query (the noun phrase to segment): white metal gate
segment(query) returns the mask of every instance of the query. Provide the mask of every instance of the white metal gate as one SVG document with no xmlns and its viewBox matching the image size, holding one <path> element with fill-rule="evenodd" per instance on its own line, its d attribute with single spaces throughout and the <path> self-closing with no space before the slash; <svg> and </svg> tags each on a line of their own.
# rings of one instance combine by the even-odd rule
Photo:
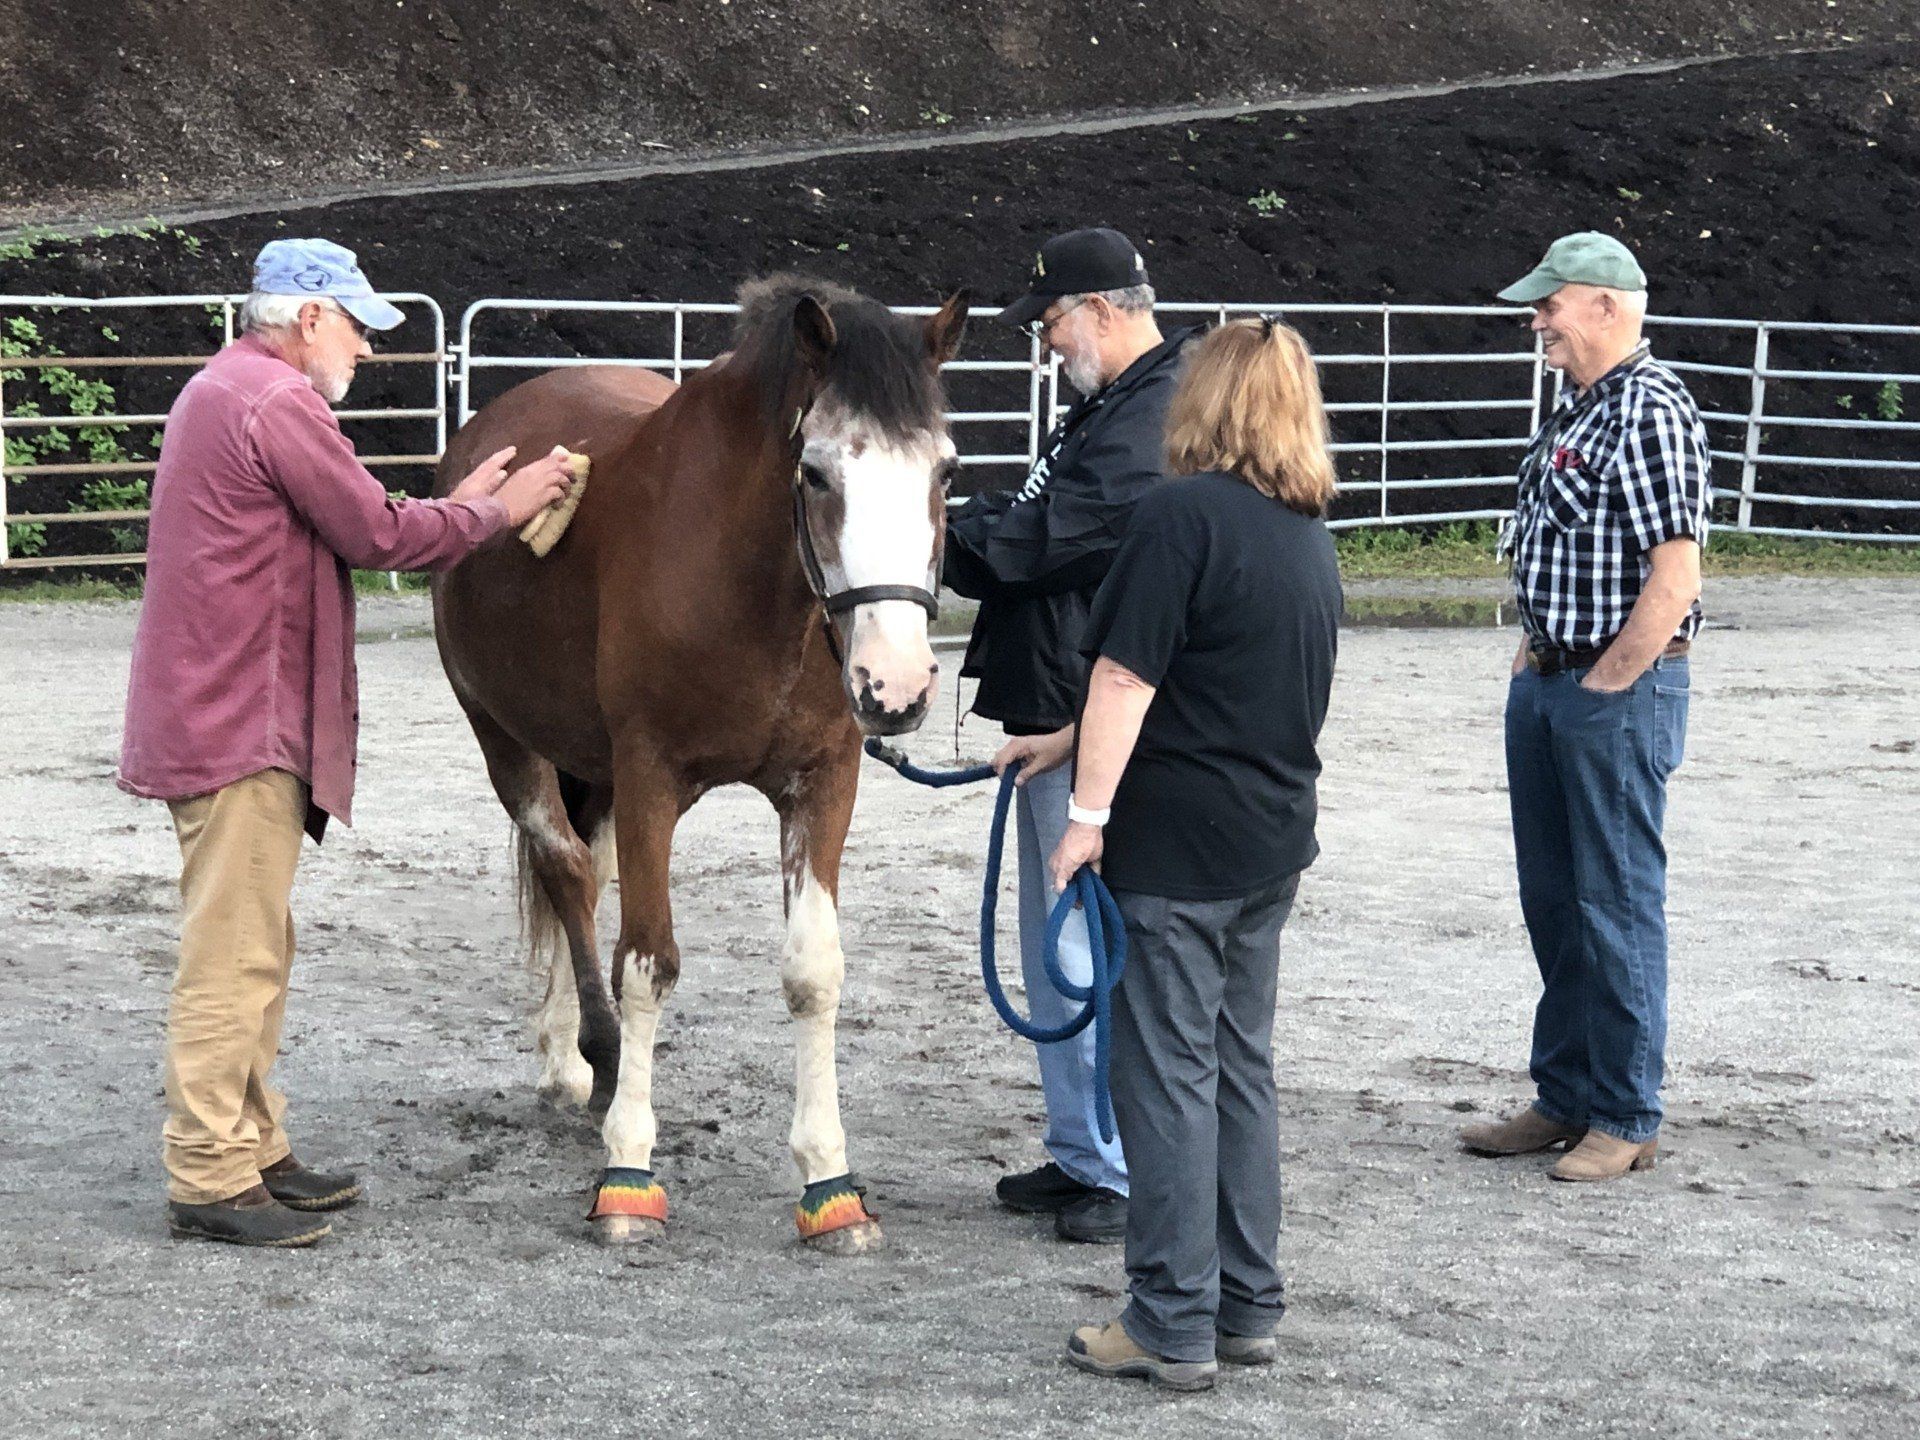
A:
<svg viewBox="0 0 1920 1440">
<path fill-rule="evenodd" d="M 1272 311 L 1304 332 L 1320 364 L 1345 499 L 1335 528 L 1501 519 L 1511 507 L 1516 461 L 1558 387 L 1517 307 L 1348 304 L 1165 303 L 1158 310 L 1167 326 Z M 1712 437 L 1722 525 L 1764 535 L 1920 543 L 1920 525 L 1898 532 L 1856 532 L 1825 523 L 1758 523 L 1756 510 L 1820 518 L 1920 513 L 1920 419 L 1906 419 L 1904 386 L 1920 391 L 1920 326 L 1651 317 L 1647 324 L 1659 356 L 1693 385 Z M 429 348 L 374 356 L 374 363 L 427 368 L 423 402 L 338 412 L 361 430 L 370 466 L 432 466 L 446 443 L 450 411 L 461 424 L 494 392 L 542 370 L 607 363 L 649 368 L 679 380 L 726 349 L 733 304 L 510 298 L 481 299 L 462 313 L 457 344 L 447 345 L 442 307 L 424 293 L 387 297 L 420 308 L 432 331 Z M 207 355 L 149 353 L 125 341 L 119 354 L 25 354 L 17 340 L 0 359 L 0 568 L 140 563 L 143 553 L 23 555 L 16 538 L 63 525 L 143 521 L 146 510 L 54 510 L 10 503 L 16 487 L 47 477 L 150 476 L 153 459 L 39 462 L 30 440 L 54 430 L 160 428 L 164 413 L 41 413 L 46 375 L 128 370 L 191 372 Z M 951 422 L 973 484 L 1014 483 L 1032 462 L 1063 401 L 1058 370 L 1030 337 L 993 323 L 997 311 L 975 310 L 965 358 L 946 366 Z M 231 339 L 240 294 L 93 299 L 0 295 L 0 341 L 15 317 L 79 312 L 101 319 L 199 306 L 208 341 Z M 415 438 L 385 443 L 394 423 Z M 1848 362 L 1864 346 L 1874 362 Z M 1842 477 L 1854 494 L 1835 494 Z"/>
</svg>

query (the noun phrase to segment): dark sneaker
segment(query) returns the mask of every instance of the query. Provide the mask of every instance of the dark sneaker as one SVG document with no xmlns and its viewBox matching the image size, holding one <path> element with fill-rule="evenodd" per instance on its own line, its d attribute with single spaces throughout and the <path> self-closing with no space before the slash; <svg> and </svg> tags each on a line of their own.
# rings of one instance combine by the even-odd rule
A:
<svg viewBox="0 0 1920 1440">
<path fill-rule="evenodd" d="M 1002 1177 L 996 1184 L 996 1194 L 1003 1207 L 1023 1213 L 1056 1213 L 1094 1193 L 1094 1188 L 1071 1177 L 1056 1164 L 1050 1161 L 1034 1170 Z"/>
<path fill-rule="evenodd" d="M 287 1208 L 307 1212 L 328 1211 L 344 1208 L 359 1199 L 362 1192 L 356 1176 L 350 1173 L 324 1173 L 305 1168 L 292 1155 L 261 1172 L 262 1181 L 269 1194 Z"/>
<path fill-rule="evenodd" d="M 1215 1350 L 1217 1360 L 1224 1364 L 1240 1366 L 1263 1366 L 1275 1363 L 1277 1356 L 1277 1342 L 1273 1336 L 1260 1337 L 1240 1336 L 1218 1331 Z"/>
<path fill-rule="evenodd" d="M 273 1199 L 263 1186 L 256 1186 L 238 1196 L 211 1204 L 169 1203 L 169 1226 L 173 1237 L 208 1240 L 247 1246 L 275 1248 L 299 1248 L 312 1245 L 330 1232 L 330 1223 L 297 1213 Z"/>
<path fill-rule="evenodd" d="M 1129 1200 L 1116 1192 L 1102 1187 L 1088 1190 L 1083 1198 L 1058 1212 L 1055 1224 L 1056 1232 L 1062 1239 L 1084 1243 L 1117 1244 L 1125 1241 Z"/>
</svg>

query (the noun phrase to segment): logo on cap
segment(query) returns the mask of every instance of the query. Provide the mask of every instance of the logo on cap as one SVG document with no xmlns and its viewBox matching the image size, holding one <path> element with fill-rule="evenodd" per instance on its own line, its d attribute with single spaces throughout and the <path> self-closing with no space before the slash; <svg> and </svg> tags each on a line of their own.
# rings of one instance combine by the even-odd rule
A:
<svg viewBox="0 0 1920 1440">
<path fill-rule="evenodd" d="M 324 269 L 314 266 L 299 272 L 292 277 L 293 281 L 303 289 L 314 292 L 321 292 L 327 288 L 330 277 Z"/>
<path fill-rule="evenodd" d="M 1035 278 L 1040 279 L 1045 277 L 1044 253 L 1037 253 L 1035 263 Z"/>
</svg>

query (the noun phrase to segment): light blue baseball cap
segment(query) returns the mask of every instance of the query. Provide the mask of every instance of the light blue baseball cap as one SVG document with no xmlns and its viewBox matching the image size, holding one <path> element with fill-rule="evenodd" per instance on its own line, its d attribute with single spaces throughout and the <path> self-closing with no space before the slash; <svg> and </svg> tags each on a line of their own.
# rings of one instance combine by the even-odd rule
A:
<svg viewBox="0 0 1920 1440">
<path fill-rule="evenodd" d="M 378 296 L 359 267 L 354 251 L 324 239 L 312 238 L 275 239 L 263 246 L 256 257 L 251 289 L 258 293 L 331 299 L 368 328 L 384 331 L 397 327 L 405 319 L 402 311 Z"/>
</svg>

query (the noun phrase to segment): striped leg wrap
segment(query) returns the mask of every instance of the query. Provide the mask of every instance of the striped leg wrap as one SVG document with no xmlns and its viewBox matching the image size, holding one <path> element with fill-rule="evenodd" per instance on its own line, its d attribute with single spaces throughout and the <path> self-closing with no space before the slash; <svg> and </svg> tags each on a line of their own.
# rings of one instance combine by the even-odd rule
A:
<svg viewBox="0 0 1920 1440">
<path fill-rule="evenodd" d="M 801 1238 L 808 1239 L 871 1221 L 875 1218 L 863 1203 L 863 1191 L 855 1185 L 850 1174 L 809 1184 L 795 1210 L 796 1223 Z"/>
<path fill-rule="evenodd" d="M 589 1219 L 616 1216 L 647 1218 L 664 1224 L 667 1218 L 667 1198 L 663 1187 L 656 1182 L 650 1169 L 611 1167 L 603 1171 Z"/>
</svg>

